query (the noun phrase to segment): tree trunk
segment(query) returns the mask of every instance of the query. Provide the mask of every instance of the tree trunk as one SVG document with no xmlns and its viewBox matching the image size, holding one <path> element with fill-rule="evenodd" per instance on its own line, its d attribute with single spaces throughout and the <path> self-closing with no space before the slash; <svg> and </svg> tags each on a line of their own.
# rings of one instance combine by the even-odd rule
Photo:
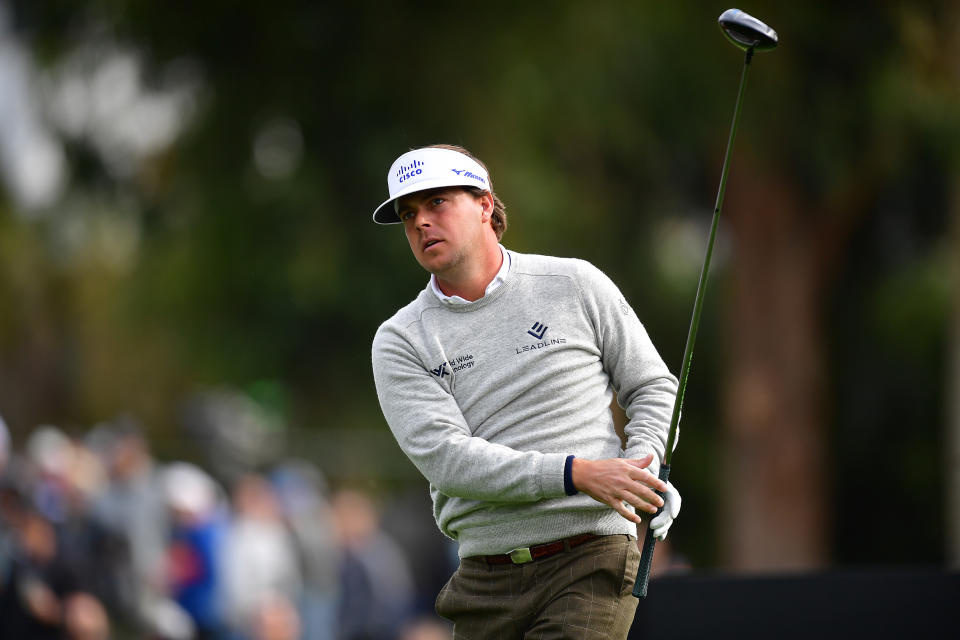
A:
<svg viewBox="0 0 960 640">
<path fill-rule="evenodd" d="M 825 499 L 830 484 L 824 448 L 823 405 L 825 375 L 820 321 L 819 262 L 816 232 L 789 181 L 751 166 L 745 154 L 738 154 L 736 173 L 744 178 L 731 181 L 723 213 L 732 238 L 727 317 L 727 373 L 725 377 L 725 454 L 722 562 L 731 569 L 751 571 L 812 569 L 827 562 Z"/>
<path fill-rule="evenodd" d="M 955 184 L 952 206 L 952 216 L 951 243 L 953 247 L 954 303 L 949 333 L 951 354 L 951 365 L 944 396 L 949 405 L 947 409 L 946 441 L 947 445 L 945 459 L 947 485 L 946 490 L 946 521 L 947 525 L 946 556 L 949 566 L 960 569 L 960 392 L 960 322 L 960 179 Z"/>
<path fill-rule="evenodd" d="M 947 403 L 946 420 L 946 453 L 944 463 L 947 484 L 945 494 L 947 502 L 945 506 L 946 536 L 946 557 L 948 565 L 954 568 L 960 568 L 960 156 L 954 155 L 953 188 L 951 207 L 951 229 L 950 244 L 953 248 L 953 312 L 949 329 L 950 366 L 944 396 Z M 960 58 L 960 7 L 953 2 L 950 9 L 942 19 L 945 35 L 943 39 L 945 67 L 952 70 L 954 80 L 960 78 L 960 70 L 956 63 Z"/>
</svg>

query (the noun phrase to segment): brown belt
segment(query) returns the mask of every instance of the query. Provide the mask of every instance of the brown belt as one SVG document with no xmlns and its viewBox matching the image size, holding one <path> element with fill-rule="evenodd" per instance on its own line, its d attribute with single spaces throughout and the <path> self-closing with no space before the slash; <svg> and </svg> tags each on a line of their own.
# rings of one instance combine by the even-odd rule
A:
<svg viewBox="0 0 960 640">
<path fill-rule="evenodd" d="M 586 533 L 564 539 L 529 547 L 518 548 L 506 554 L 479 556 L 488 563 L 492 565 L 515 564 L 522 564 L 552 556 L 564 550 L 568 550 L 601 537 L 592 533 Z"/>
</svg>

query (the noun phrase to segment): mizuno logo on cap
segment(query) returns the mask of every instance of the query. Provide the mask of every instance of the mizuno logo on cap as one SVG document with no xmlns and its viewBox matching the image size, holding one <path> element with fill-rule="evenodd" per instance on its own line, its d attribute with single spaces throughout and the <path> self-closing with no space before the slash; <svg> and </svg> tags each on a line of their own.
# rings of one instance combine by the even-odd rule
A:
<svg viewBox="0 0 960 640">
<path fill-rule="evenodd" d="M 459 176 L 476 180 L 482 183 L 482 184 L 486 184 L 486 180 L 481 176 L 475 174 L 465 169 L 452 169 L 450 170 Z"/>
</svg>

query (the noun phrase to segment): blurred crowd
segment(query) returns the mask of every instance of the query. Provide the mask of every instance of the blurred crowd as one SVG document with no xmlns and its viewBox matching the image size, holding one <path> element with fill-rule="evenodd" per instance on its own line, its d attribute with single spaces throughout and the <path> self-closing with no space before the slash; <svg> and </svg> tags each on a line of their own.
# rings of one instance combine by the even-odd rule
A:
<svg viewBox="0 0 960 640">
<path fill-rule="evenodd" d="M 52 426 L 39 426 L 16 446 L 0 418 L 0 638 L 95 640 L 301 640 L 438 640 L 451 638 L 449 628 L 431 612 L 435 586 L 430 584 L 428 599 L 418 592 L 414 573 L 419 560 L 382 527 L 382 512 L 370 496 L 353 488 L 330 491 L 319 468 L 303 461 L 289 461 L 242 473 L 225 482 L 200 466 L 184 461 L 158 461 L 140 428 L 126 419 L 97 426 L 78 436 Z M 443 571 L 453 571 L 454 554 L 443 548 L 430 551 Z"/>
</svg>

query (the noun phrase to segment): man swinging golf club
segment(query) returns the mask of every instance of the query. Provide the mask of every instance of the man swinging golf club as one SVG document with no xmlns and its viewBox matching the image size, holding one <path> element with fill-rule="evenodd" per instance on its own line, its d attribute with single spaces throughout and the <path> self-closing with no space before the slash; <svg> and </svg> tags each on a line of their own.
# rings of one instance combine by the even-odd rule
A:
<svg viewBox="0 0 960 640">
<path fill-rule="evenodd" d="M 428 480 L 439 529 L 459 543 L 460 566 L 436 599 L 437 613 L 453 621 L 455 638 L 627 638 L 638 601 L 631 594 L 640 558 L 636 537 L 640 516 L 664 509 L 651 523 L 652 533 L 662 540 L 680 509 L 680 496 L 671 485 L 656 478 L 663 457 L 677 385 L 630 305 L 609 278 L 586 261 L 517 253 L 500 245 L 507 213 L 495 194 L 488 169 L 465 149 L 441 144 L 403 153 L 388 172 L 389 198 L 374 211 L 374 222 L 402 225 L 415 260 L 432 275 L 417 297 L 380 326 L 373 341 L 372 362 L 377 393 L 384 416 L 402 450 Z M 614 390 L 628 417 L 625 449 L 616 433 L 610 407 Z"/>
</svg>

